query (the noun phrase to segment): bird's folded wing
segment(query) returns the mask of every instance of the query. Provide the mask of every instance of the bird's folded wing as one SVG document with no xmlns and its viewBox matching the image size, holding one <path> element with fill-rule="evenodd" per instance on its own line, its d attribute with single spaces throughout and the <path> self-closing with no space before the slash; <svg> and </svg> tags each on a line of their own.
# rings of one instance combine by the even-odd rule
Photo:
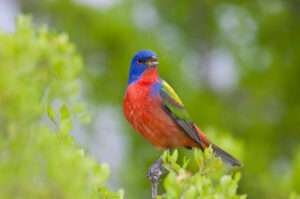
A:
<svg viewBox="0 0 300 199">
<path fill-rule="evenodd" d="M 196 142 L 202 146 L 203 142 L 201 140 L 197 130 L 194 125 L 194 124 L 190 118 L 182 102 L 179 97 L 174 90 L 166 81 L 162 80 L 161 79 L 160 95 L 162 99 L 163 104 L 163 108 L 165 111 L 173 120 L 184 132 L 185 133 Z"/>
</svg>

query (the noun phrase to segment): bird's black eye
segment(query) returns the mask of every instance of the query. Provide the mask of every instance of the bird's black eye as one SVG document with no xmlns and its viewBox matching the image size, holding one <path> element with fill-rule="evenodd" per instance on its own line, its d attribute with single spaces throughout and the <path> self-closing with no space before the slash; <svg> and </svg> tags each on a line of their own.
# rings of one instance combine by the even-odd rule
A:
<svg viewBox="0 0 300 199">
<path fill-rule="evenodd" d="M 140 64 L 144 63 L 143 60 L 139 59 L 138 59 L 137 63 Z"/>
</svg>

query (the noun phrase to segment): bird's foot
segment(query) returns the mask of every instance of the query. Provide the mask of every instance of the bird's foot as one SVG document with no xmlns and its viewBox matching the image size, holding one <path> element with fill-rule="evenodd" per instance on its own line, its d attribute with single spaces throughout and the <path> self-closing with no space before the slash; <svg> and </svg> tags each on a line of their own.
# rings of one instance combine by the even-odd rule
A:
<svg viewBox="0 0 300 199">
<path fill-rule="evenodd" d="M 152 199 L 156 199 L 158 192 L 158 186 L 160 178 L 166 171 L 164 167 L 163 166 L 163 161 L 160 157 L 160 159 L 156 160 L 153 165 L 149 168 L 148 173 L 148 175 L 147 175 L 151 182 L 152 186 Z"/>
</svg>

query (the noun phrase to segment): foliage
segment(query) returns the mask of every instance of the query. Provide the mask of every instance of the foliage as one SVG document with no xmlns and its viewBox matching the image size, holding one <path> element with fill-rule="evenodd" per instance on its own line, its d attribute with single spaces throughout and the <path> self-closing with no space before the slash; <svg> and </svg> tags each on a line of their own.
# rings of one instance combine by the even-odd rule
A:
<svg viewBox="0 0 300 199">
<path fill-rule="evenodd" d="M 198 198 L 205 198 L 210 199 L 217 198 L 240 199 L 244 199 L 247 197 L 244 195 L 237 195 L 238 182 L 240 178 L 240 173 L 235 173 L 224 165 L 221 159 L 215 157 L 212 152 L 212 148 L 208 148 L 203 154 L 199 149 L 194 149 L 194 156 L 193 160 L 197 166 L 194 173 L 187 169 L 190 160 L 185 159 L 181 167 L 177 162 L 178 156 L 178 152 L 176 149 L 172 154 L 168 153 L 164 153 L 163 158 L 165 163 L 165 167 L 169 170 L 169 173 L 164 181 L 164 186 L 167 192 L 160 197 L 163 198 L 185 198 L 189 199 Z"/>
<path fill-rule="evenodd" d="M 72 118 L 76 116 L 80 117 L 85 114 L 77 109 L 82 106 L 78 100 L 79 94 L 78 76 L 82 66 L 82 62 L 73 45 L 68 41 L 68 37 L 64 34 L 56 34 L 48 31 L 46 27 L 34 28 L 27 17 L 19 17 L 16 33 L 10 34 L 0 33 L 0 105 L 1 109 L 0 120 L 1 125 L 0 144 L 0 198 L 101 198 L 121 198 L 122 193 L 112 193 L 107 189 L 105 184 L 109 174 L 107 165 L 99 164 L 85 153 L 74 141 L 70 134 L 72 127 Z M 51 122 L 48 117 L 55 122 Z"/>
</svg>

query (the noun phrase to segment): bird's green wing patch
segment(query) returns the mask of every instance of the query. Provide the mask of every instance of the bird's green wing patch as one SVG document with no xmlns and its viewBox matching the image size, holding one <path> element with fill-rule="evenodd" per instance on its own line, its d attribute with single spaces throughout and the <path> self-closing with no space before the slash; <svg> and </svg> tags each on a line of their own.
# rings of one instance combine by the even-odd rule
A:
<svg viewBox="0 0 300 199">
<path fill-rule="evenodd" d="M 182 130 L 190 137 L 198 143 L 201 144 L 201 141 L 197 131 L 194 126 L 194 125 L 187 112 L 181 100 L 174 90 L 166 81 L 162 80 L 161 81 L 160 96 L 161 96 L 163 103 L 163 108 L 165 111 Z"/>
<path fill-rule="evenodd" d="M 166 81 L 162 80 L 161 83 L 162 86 L 161 87 L 160 93 L 164 101 L 165 102 L 180 109 L 184 109 L 184 105 L 179 97 L 174 90 Z"/>
</svg>

